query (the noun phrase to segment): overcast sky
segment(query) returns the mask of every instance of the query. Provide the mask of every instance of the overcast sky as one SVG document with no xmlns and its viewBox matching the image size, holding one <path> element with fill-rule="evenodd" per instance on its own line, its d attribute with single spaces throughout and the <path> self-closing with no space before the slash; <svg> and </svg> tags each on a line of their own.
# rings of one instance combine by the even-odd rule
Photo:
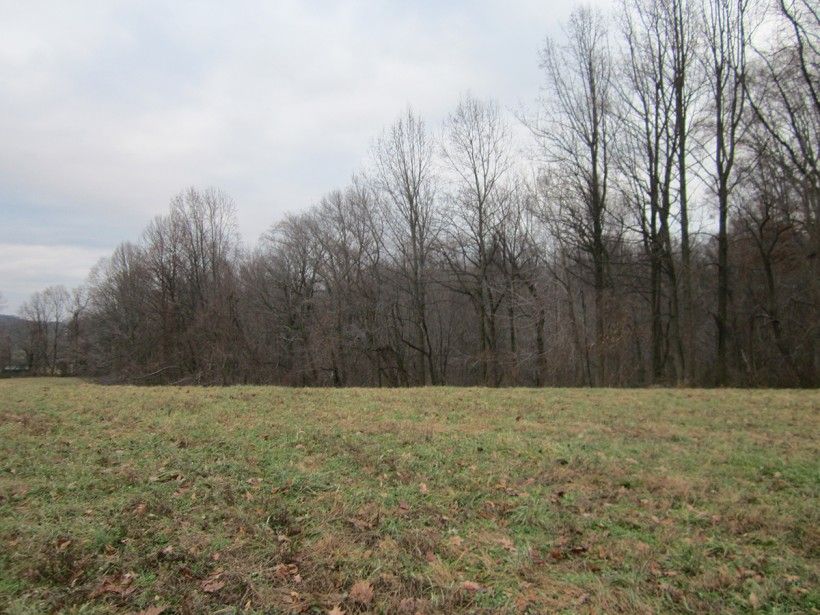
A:
<svg viewBox="0 0 820 615">
<path fill-rule="evenodd" d="M 14 313 L 29 293 L 51 284 L 78 285 L 92 265 L 124 239 L 135 240 L 150 218 L 165 211 L 172 196 L 189 185 L 220 187 L 235 199 L 242 238 L 249 244 L 286 212 L 307 208 L 329 189 L 340 186 L 364 163 L 373 139 L 409 104 L 435 128 L 464 92 L 494 97 L 509 111 L 535 102 L 541 80 L 537 53 L 547 35 L 557 34 L 571 7 L 559 0 L 321 2 L 280 0 L 261 2 L 48 2 L 0 0 L 0 291 L 8 302 L 1 311 Z"/>
</svg>

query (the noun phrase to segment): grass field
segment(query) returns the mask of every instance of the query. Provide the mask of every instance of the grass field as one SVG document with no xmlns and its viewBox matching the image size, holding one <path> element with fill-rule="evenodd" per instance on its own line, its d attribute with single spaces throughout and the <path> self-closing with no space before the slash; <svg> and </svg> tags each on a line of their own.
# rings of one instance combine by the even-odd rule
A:
<svg viewBox="0 0 820 615">
<path fill-rule="evenodd" d="M 0 380 L 0 609 L 10 613 L 388 613 L 759 612 L 818 613 L 820 561 L 820 393 L 814 391 L 425 389 L 393 390 L 313 390 L 260 387 L 202 388 L 103 387 L 72 380 Z"/>
</svg>

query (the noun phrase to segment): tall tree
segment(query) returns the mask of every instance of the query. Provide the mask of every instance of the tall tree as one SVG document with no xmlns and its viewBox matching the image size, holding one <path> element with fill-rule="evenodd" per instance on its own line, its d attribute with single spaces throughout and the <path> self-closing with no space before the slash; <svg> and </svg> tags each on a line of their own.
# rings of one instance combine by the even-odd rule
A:
<svg viewBox="0 0 820 615">
<path fill-rule="evenodd" d="M 692 384 L 696 376 L 696 342 L 695 309 L 692 285 L 693 270 L 692 265 L 688 178 L 690 143 L 689 135 L 694 131 L 695 120 L 693 108 L 698 98 L 702 75 L 695 75 L 700 40 L 697 33 L 703 29 L 695 3 L 687 0 L 670 0 L 665 3 L 667 20 L 671 22 L 672 83 L 674 94 L 674 123 L 677 140 L 678 194 L 681 252 L 681 270 L 683 302 L 682 316 L 683 328 L 682 344 L 685 350 L 684 371 L 685 382 Z"/>
<path fill-rule="evenodd" d="M 462 99 L 446 121 L 443 155 L 446 164 L 453 176 L 454 189 L 450 199 L 449 224 L 453 254 L 445 253 L 456 278 L 459 289 L 470 297 L 477 315 L 481 374 L 483 384 L 496 385 L 500 384 L 499 344 L 496 314 L 502 297 L 498 289 L 493 287 L 491 271 L 499 247 L 498 236 L 507 189 L 502 183 L 511 163 L 509 131 L 495 102 L 484 101 L 468 96 Z"/>
<path fill-rule="evenodd" d="M 677 284 L 677 268 L 673 251 L 671 225 L 674 171 L 680 142 L 675 122 L 674 58 L 668 43 L 675 25 L 667 4 L 661 0 L 631 0 L 624 5 L 623 31 L 626 51 L 624 74 L 620 87 L 624 110 L 623 130 L 626 135 L 621 163 L 626 181 L 624 189 L 626 202 L 633 203 L 643 247 L 649 262 L 650 353 L 651 379 L 657 381 L 663 379 L 667 354 L 670 347 L 675 360 L 676 376 L 682 378 L 683 345 Z M 671 340 L 667 339 L 663 314 L 664 272 L 669 280 L 667 288 L 671 307 L 669 320 Z"/>
<path fill-rule="evenodd" d="M 718 254 L 717 312 L 716 317 L 717 333 L 716 380 L 719 385 L 728 384 L 728 357 L 730 277 L 728 251 L 728 220 L 732 192 L 736 181 L 735 164 L 739 144 L 744 128 L 745 84 L 747 51 L 750 45 L 749 10 L 750 0 L 707 0 L 704 6 L 704 19 L 706 42 L 703 57 L 703 63 L 709 88 L 713 117 L 710 136 L 714 145 L 713 167 L 710 173 L 717 200 L 718 222 L 717 244 Z"/>
<path fill-rule="evenodd" d="M 805 337 L 813 344 L 812 369 L 814 379 L 820 379 L 820 346 L 817 342 L 820 333 L 820 268 L 820 226 L 820 166 L 817 161 L 820 150 L 820 38 L 820 12 L 811 0 L 776 0 L 776 28 L 769 47 L 755 50 L 759 69 L 747 83 L 747 96 L 756 121 L 768 135 L 767 152 L 778 159 L 784 173 L 794 176 L 794 185 L 798 187 L 802 206 L 794 220 L 806 233 L 804 252 L 812 271 L 809 284 L 815 316 Z"/>
<path fill-rule="evenodd" d="M 404 281 L 403 288 L 408 297 L 411 332 L 402 340 L 416 352 L 414 383 L 439 384 L 439 370 L 434 353 L 428 299 L 431 281 L 428 268 L 431 255 L 439 230 L 439 217 L 436 210 L 433 159 L 433 144 L 422 119 L 409 109 L 379 138 L 374 151 L 374 160 L 376 184 L 384 205 L 388 245 L 387 250 L 391 255 L 395 268 Z"/>
<path fill-rule="evenodd" d="M 613 107 L 613 62 L 604 15 L 584 7 L 575 10 L 570 17 L 564 44 L 548 41 L 542 53 L 542 65 L 546 78 L 546 96 L 541 117 L 531 126 L 541 142 L 546 160 L 566 183 L 566 190 L 562 190 L 562 206 L 557 213 L 562 220 L 566 237 L 572 236 L 575 244 L 589 258 L 594 294 L 595 351 L 594 384 L 601 386 L 606 381 L 606 292 L 609 285 L 607 254 L 607 216 L 609 212 L 615 113 Z"/>
</svg>

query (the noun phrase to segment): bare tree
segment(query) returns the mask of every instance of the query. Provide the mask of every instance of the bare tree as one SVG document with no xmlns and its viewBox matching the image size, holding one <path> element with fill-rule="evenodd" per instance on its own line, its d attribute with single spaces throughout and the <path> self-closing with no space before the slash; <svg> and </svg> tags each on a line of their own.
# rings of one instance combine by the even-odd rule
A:
<svg viewBox="0 0 820 615">
<path fill-rule="evenodd" d="M 66 336 L 66 361 L 68 372 L 73 375 L 81 374 L 87 372 L 86 359 L 89 352 L 87 344 L 88 342 L 85 329 L 86 320 L 85 316 L 89 301 L 89 293 L 86 286 L 78 286 L 71 290 L 69 303 L 67 312 L 68 316 Z"/>
<path fill-rule="evenodd" d="M 648 299 L 651 313 L 650 363 L 653 381 L 663 377 L 666 356 L 671 353 L 677 382 L 693 381 L 695 366 L 694 304 L 692 296 L 688 190 L 689 135 L 692 130 L 692 107 L 697 97 L 698 83 L 694 73 L 697 47 L 693 32 L 698 22 L 692 4 L 679 0 L 628 0 L 623 3 L 622 24 L 625 54 L 622 78 L 619 82 L 624 121 L 621 127 L 626 137 L 621 144 L 621 170 L 626 181 L 622 194 L 637 215 L 637 226 L 649 265 Z M 668 304 L 668 327 L 663 316 L 665 297 Z M 678 263 L 677 238 L 680 242 L 680 258 Z M 676 218 L 679 222 L 679 234 L 674 225 Z M 671 333 L 666 340 L 665 333 L 667 327 Z"/>
<path fill-rule="evenodd" d="M 533 364 L 534 383 L 539 386 L 547 381 L 548 358 L 546 348 L 546 338 L 547 307 L 543 279 L 543 245 L 545 241 L 540 236 L 542 231 L 538 222 L 535 190 L 521 177 L 515 177 L 507 191 L 502 207 L 497 235 L 500 248 L 500 267 L 503 272 L 506 300 L 510 357 L 510 382 L 517 383 L 522 381 L 521 369 L 527 364 Z M 532 342 L 531 352 L 525 351 L 526 341 L 522 333 L 529 329 Z M 518 326 L 519 314 L 524 317 L 524 327 Z"/>
<path fill-rule="evenodd" d="M 561 207 L 556 213 L 562 221 L 565 238 L 571 237 L 581 251 L 589 257 L 594 292 L 595 354 L 594 383 L 601 386 L 605 381 L 606 307 L 606 290 L 609 285 L 606 240 L 610 195 L 615 114 L 613 108 L 613 63 L 604 16 L 587 8 L 578 8 L 572 14 L 567 28 L 565 45 L 549 40 L 542 53 L 542 64 L 546 77 L 546 95 L 543 116 L 531 127 L 544 146 L 545 157 L 566 183 L 566 190 L 561 190 Z"/>
<path fill-rule="evenodd" d="M 671 83 L 674 94 L 674 121 L 677 151 L 678 211 L 680 230 L 682 294 L 682 345 L 685 352 L 683 375 L 686 382 L 692 383 L 696 376 L 696 345 L 695 306 L 692 287 L 693 281 L 688 171 L 690 156 L 690 134 L 694 133 L 697 122 L 695 105 L 698 101 L 702 83 L 702 72 L 698 72 L 698 54 L 701 43 L 699 33 L 702 29 L 702 21 L 698 13 L 696 3 L 685 0 L 672 0 L 665 3 L 665 21 L 671 25 L 670 48 L 672 59 Z"/>
<path fill-rule="evenodd" d="M 439 218 L 435 205 L 435 188 L 433 162 L 433 143 L 421 119 L 409 109 L 379 138 L 374 151 L 374 159 L 376 183 L 383 203 L 388 242 L 386 246 L 394 265 L 404 281 L 404 289 L 409 299 L 409 316 L 412 331 L 402 340 L 416 352 L 415 371 L 415 383 L 439 384 L 439 371 L 433 351 L 432 333 L 429 318 L 428 292 L 430 284 L 429 261 L 439 230 Z"/>
<path fill-rule="evenodd" d="M 56 286 L 34 294 L 20 310 L 25 323 L 0 336 L 0 363 L 23 350 L 34 374 L 83 373 L 134 383 L 276 383 L 304 386 L 404 386 L 430 384 L 638 385 L 661 382 L 725 384 L 813 387 L 818 381 L 818 201 L 817 144 L 820 139 L 818 12 L 808 0 L 775 0 L 774 37 L 747 62 L 754 0 L 623 0 L 620 40 L 610 39 L 605 14 L 582 8 L 573 12 L 563 36 L 547 42 L 540 59 L 546 81 L 539 116 L 527 122 L 538 143 L 536 161 L 515 156 L 504 114 L 495 103 L 465 96 L 445 121 L 441 141 L 434 140 L 419 117 L 409 110 L 381 134 L 369 165 L 348 184 L 329 191 L 310 208 L 276 222 L 250 250 L 239 242 L 232 199 L 215 189 L 188 189 L 173 198 L 168 212 L 152 221 L 135 243 L 122 243 L 71 296 Z M 716 238 L 690 231 L 700 180 L 715 191 Z"/>
<path fill-rule="evenodd" d="M 29 333 L 26 351 L 28 358 L 29 368 L 36 373 L 48 373 L 56 376 L 58 369 L 58 361 L 62 358 L 60 355 L 63 329 L 70 296 L 63 286 L 52 286 L 41 291 L 33 293 L 29 300 L 21 306 L 20 314 L 28 323 Z"/>
<path fill-rule="evenodd" d="M 674 50 L 668 45 L 675 27 L 675 21 L 668 5 L 660 0 L 633 0 L 624 6 L 623 29 L 626 53 L 624 73 L 620 88 L 624 111 L 623 129 L 626 136 L 621 161 L 625 182 L 624 191 L 625 200 L 633 205 L 644 251 L 649 262 L 649 283 L 651 380 L 656 381 L 663 377 L 667 348 L 671 347 L 678 379 L 682 378 L 684 357 L 677 284 L 678 270 L 673 253 L 671 224 L 674 174 L 680 142 L 675 120 L 676 96 Z M 666 338 L 663 315 L 664 272 L 669 280 L 671 344 Z"/>
<path fill-rule="evenodd" d="M 321 257 L 320 248 L 312 241 L 310 231 L 310 213 L 297 216 L 289 216 L 263 237 L 261 274 L 248 289 L 254 294 L 255 303 L 272 317 L 268 322 L 276 328 L 277 336 L 267 341 L 275 346 L 272 353 L 276 366 L 284 372 L 288 382 L 304 385 L 319 383 L 319 374 L 312 336 L 318 286 L 319 265 Z"/>
<path fill-rule="evenodd" d="M 818 145 L 820 138 L 820 13 L 810 0 L 776 0 L 776 29 L 770 49 L 755 49 L 759 69 L 752 74 L 746 84 L 747 97 L 757 123 L 768 134 L 767 151 L 776 156 L 785 173 L 794 173 L 794 185 L 799 186 L 802 206 L 795 221 L 805 230 L 808 240 L 803 250 L 812 269 L 810 282 L 811 300 L 816 312 L 820 302 L 820 269 L 818 265 L 820 250 L 820 167 L 818 163 Z M 820 346 L 816 342 L 820 328 L 820 318 L 815 317 L 806 338 L 814 344 L 812 356 L 814 378 L 820 378 Z"/>
<path fill-rule="evenodd" d="M 452 252 L 444 252 L 455 275 L 458 288 L 470 298 L 476 312 L 478 323 L 479 356 L 482 382 L 497 386 L 501 381 L 496 314 L 503 294 L 493 287 L 491 280 L 491 270 L 499 245 L 498 238 L 504 204 L 509 190 L 502 183 L 511 163 L 509 130 L 502 118 L 496 103 L 467 96 L 462 99 L 445 123 L 445 140 L 442 148 L 444 160 L 453 177 L 453 192 L 450 196 L 449 224 Z"/>
<path fill-rule="evenodd" d="M 65 287 L 61 286 L 53 286 L 43 290 L 43 297 L 45 302 L 51 330 L 50 366 L 51 374 L 54 375 L 58 372 L 58 359 L 60 359 L 60 353 L 63 333 L 63 328 L 68 315 L 70 296 Z"/>
<path fill-rule="evenodd" d="M 716 382 L 722 386 L 728 383 L 728 340 L 729 332 L 728 309 L 729 298 L 728 221 L 731 195 L 736 181 L 735 164 L 738 147 L 744 128 L 745 87 L 747 50 L 750 46 L 749 10 L 750 0 L 707 0 L 704 7 L 706 42 L 703 61 L 710 92 L 713 120 L 710 135 L 714 144 L 713 168 L 710 174 L 717 200 L 718 218 L 718 271 L 716 323 L 717 327 L 717 353 Z"/>
</svg>

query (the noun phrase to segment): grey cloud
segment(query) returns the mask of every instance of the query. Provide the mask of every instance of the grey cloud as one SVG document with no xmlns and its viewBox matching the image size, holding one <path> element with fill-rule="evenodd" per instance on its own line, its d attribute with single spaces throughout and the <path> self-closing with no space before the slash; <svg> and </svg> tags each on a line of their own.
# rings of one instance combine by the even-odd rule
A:
<svg viewBox="0 0 820 615">
<path fill-rule="evenodd" d="M 28 255 L 41 242 L 61 247 L 38 246 L 52 263 L 70 246 L 77 250 L 72 263 L 134 237 L 151 217 L 165 210 L 169 197 L 190 184 L 221 186 L 237 202 L 241 232 L 248 242 L 286 212 L 305 207 L 348 178 L 364 160 L 373 137 L 408 104 L 436 123 L 466 90 L 496 97 L 507 107 L 532 100 L 538 92 L 537 48 L 570 8 L 561 2 L 305 2 L 292 0 L 276 2 L 203 3 L 55 2 L 4 2 L 0 24 L 0 170 L 0 209 L 13 228 L 0 231 L 0 241 L 20 243 Z M 0 291 L 12 284 L 21 293 L 34 291 L 44 280 L 40 273 L 26 277 L 27 263 L 7 249 L 5 267 L 0 273 Z M 76 281 L 56 267 L 47 283 Z"/>
</svg>

